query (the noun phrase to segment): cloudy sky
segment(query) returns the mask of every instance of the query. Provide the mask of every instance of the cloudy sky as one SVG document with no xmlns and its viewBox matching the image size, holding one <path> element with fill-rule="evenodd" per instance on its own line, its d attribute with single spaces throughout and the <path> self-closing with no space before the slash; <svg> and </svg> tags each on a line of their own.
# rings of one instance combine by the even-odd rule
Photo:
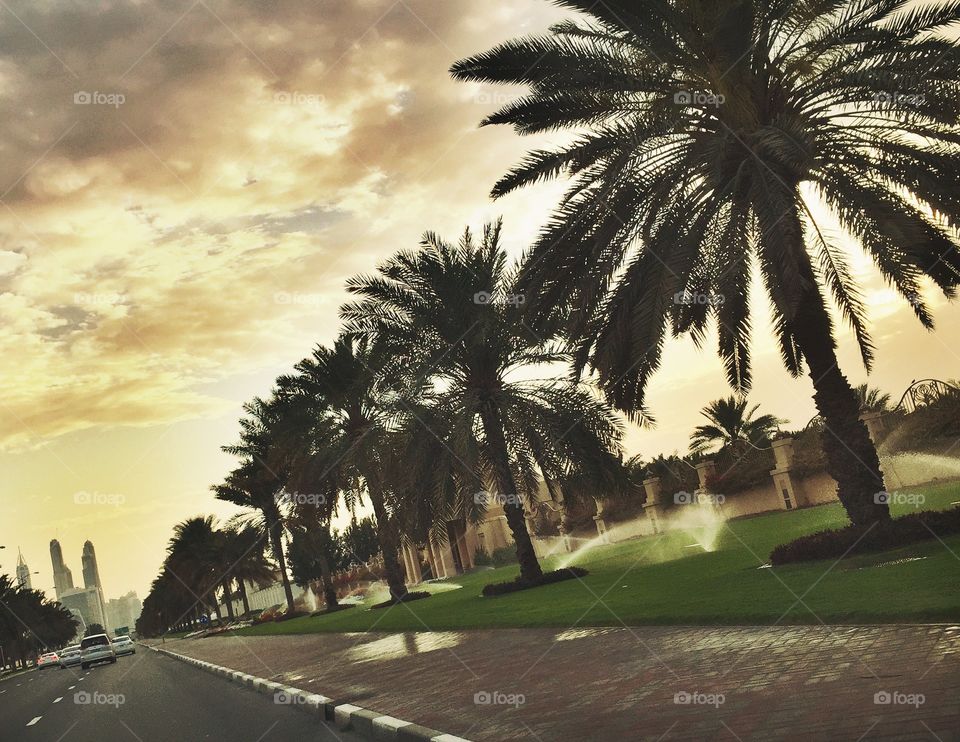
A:
<svg viewBox="0 0 960 742">
<path fill-rule="evenodd" d="M 0 6 L 0 363 L 3 380 L 0 414 L 0 569 L 11 572 L 19 546 L 35 572 L 34 585 L 53 593 L 48 541 L 58 537 L 77 579 L 83 540 L 94 540 L 108 598 L 134 588 L 144 597 L 174 523 L 196 513 L 231 514 L 207 493 L 232 464 L 219 446 L 235 440 L 242 401 L 268 392 L 273 378 L 336 333 L 344 280 L 398 249 L 412 247 L 426 228 L 450 235 L 503 214 L 509 250 L 517 256 L 537 231 L 562 184 L 541 186 L 492 204 L 486 195 L 495 178 L 528 148 L 550 140 L 521 140 L 508 129 L 477 129 L 480 119 L 515 92 L 453 82 L 446 72 L 452 61 L 515 35 L 542 29 L 560 16 L 543 0 L 276 0 L 5 0 Z M 926 334 L 858 253 L 855 263 L 867 292 L 879 354 L 870 382 L 898 395 L 915 378 L 960 376 L 958 309 L 931 295 L 940 330 Z M 727 391 L 715 355 L 683 341 L 672 343 L 648 396 L 659 427 L 628 433 L 629 452 L 651 454 L 684 449 L 699 407 Z M 755 401 L 800 427 L 813 415 L 810 382 L 783 373 L 764 320 L 756 331 Z M 853 382 L 867 378 L 848 335 L 842 336 L 841 361 Z"/>
</svg>

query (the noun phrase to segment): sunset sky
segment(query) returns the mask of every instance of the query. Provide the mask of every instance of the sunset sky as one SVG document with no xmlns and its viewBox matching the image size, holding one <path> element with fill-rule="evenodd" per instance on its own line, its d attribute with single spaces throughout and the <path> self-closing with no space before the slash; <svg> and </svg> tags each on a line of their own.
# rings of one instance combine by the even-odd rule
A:
<svg viewBox="0 0 960 742">
<path fill-rule="evenodd" d="M 269 392 L 273 378 L 336 334 L 344 281 L 398 249 L 414 247 L 426 228 L 454 238 L 465 226 L 504 216 L 507 247 L 518 257 L 543 222 L 563 184 L 547 184 L 491 203 L 489 187 L 526 150 L 551 138 L 522 139 L 506 128 L 478 129 L 480 119 L 519 92 L 453 82 L 447 72 L 452 61 L 518 34 L 540 31 L 561 15 L 544 0 L 282 0 L 266 3 L 250 0 L 8 0 L 0 5 L 0 360 L 4 389 L 0 403 L 1 571 L 12 572 L 19 546 L 35 575 L 34 586 L 54 595 L 48 542 L 57 537 L 78 583 L 83 540 L 94 541 L 107 598 L 135 589 L 143 599 L 175 522 L 198 513 L 234 513 L 208 493 L 233 463 L 219 447 L 235 440 L 241 403 Z M 928 334 L 857 250 L 851 250 L 873 319 L 878 361 L 869 381 L 898 397 L 913 379 L 960 377 L 960 309 L 930 291 L 938 331 Z M 712 341 L 700 352 L 687 340 L 671 342 L 647 396 L 658 427 L 628 432 L 628 454 L 684 451 L 701 406 L 728 392 Z M 783 371 L 767 323 L 766 301 L 757 290 L 753 401 L 799 428 L 814 414 L 809 379 L 792 379 Z M 841 335 L 841 364 L 853 384 L 867 379 L 847 330 Z M 114 504 L 82 504 L 81 492 Z"/>
</svg>

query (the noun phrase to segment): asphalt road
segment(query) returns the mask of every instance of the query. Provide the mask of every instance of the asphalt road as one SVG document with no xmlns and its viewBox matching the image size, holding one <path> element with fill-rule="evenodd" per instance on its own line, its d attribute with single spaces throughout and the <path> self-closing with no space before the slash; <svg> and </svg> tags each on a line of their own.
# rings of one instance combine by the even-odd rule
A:
<svg viewBox="0 0 960 742">
<path fill-rule="evenodd" d="M 281 742 L 306 740 L 320 742 L 359 742 L 359 735 L 342 732 L 305 712 L 273 701 L 272 697 L 246 689 L 174 659 L 140 648 L 136 654 L 119 657 L 116 664 L 95 665 L 85 672 L 78 667 L 66 669 L 52 668 L 0 680 L 0 740 L 22 742 L 123 742 L 191 742 L 195 740 L 223 740 L 231 742 Z"/>
</svg>

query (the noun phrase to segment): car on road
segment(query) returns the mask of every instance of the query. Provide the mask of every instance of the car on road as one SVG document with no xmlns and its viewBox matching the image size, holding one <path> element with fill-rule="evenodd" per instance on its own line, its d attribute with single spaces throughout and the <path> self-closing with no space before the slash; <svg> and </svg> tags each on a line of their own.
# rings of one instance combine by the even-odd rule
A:
<svg viewBox="0 0 960 742">
<path fill-rule="evenodd" d="M 77 665 L 81 663 L 81 649 L 80 645 L 75 645 L 64 648 L 59 654 L 59 665 L 61 669 L 65 669 L 71 666 Z"/>
<path fill-rule="evenodd" d="M 135 644 L 129 636 L 124 635 L 122 636 L 116 637 L 111 641 L 116 655 L 119 656 L 126 654 L 136 654 L 136 649 Z"/>
<path fill-rule="evenodd" d="M 49 652 L 41 655 L 38 659 L 36 665 L 38 669 L 43 669 L 47 667 L 56 666 L 60 660 L 56 652 Z"/>
<path fill-rule="evenodd" d="M 81 665 L 82 669 L 86 670 L 93 664 L 101 662 L 106 662 L 115 663 L 117 658 L 113 647 L 109 637 L 105 634 L 97 634 L 85 637 L 81 641 Z"/>
</svg>

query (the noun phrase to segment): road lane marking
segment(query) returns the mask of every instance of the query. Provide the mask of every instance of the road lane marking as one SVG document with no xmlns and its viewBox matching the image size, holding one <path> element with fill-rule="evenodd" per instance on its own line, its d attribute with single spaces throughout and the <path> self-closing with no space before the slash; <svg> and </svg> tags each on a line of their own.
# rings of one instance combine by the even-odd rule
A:
<svg viewBox="0 0 960 742">
<path fill-rule="evenodd" d="M 29 727 L 36 724 L 36 723 L 43 717 L 39 716 L 34 718 L 25 725 Z"/>
<path fill-rule="evenodd" d="M 53 702 L 53 703 L 57 703 L 61 701 L 64 698 L 62 697 L 57 697 Z"/>
<path fill-rule="evenodd" d="M 68 687 L 68 690 L 71 690 L 75 688 L 76 686 L 74 685 L 72 685 Z"/>
</svg>

